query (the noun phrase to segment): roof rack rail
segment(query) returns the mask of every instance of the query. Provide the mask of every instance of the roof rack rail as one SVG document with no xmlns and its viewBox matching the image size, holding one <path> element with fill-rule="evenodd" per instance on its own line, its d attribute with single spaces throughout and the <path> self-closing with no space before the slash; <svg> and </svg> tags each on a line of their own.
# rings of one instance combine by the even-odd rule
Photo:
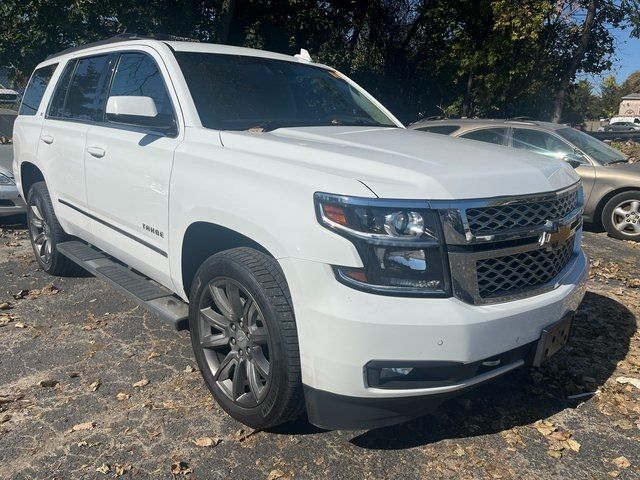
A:
<svg viewBox="0 0 640 480">
<path fill-rule="evenodd" d="M 150 40 L 173 41 L 183 41 L 198 42 L 198 40 L 189 38 L 170 35 L 142 35 L 135 33 L 122 33 L 109 38 L 85 44 L 74 46 L 48 56 L 46 60 L 66 54 L 92 47 L 94 47 L 132 40 Z"/>
<path fill-rule="evenodd" d="M 538 122 L 535 118 L 527 116 L 518 116 L 514 117 L 509 117 L 505 118 L 505 122 L 512 121 L 513 121 L 532 124 L 536 125 L 539 123 Z"/>
</svg>

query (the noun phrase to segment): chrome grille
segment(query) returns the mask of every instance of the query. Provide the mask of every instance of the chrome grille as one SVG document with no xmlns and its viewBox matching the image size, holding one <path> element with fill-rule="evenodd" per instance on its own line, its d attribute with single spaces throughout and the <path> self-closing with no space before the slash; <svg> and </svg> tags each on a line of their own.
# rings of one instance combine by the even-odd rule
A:
<svg viewBox="0 0 640 480">
<path fill-rule="evenodd" d="M 532 288 L 548 283 L 556 277 L 569 263 L 572 257 L 574 249 L 574 237 L 572 236 L 563 244 L 554 249 L 541 249 L 499 257 L 482 259 L 476 262 L 477 277 L 479 294 L 481 298 L 487 298 L 508 295 L 515 291 Z"/>
<path fill-rule="evenodd" d="M 470 231 L 474 236 L 485 235 L 507 230 L 544 225 L 549 220 L 555 220 L 562 219 L 576 209 L 578 205 L 578 192 L 575 190 L 559 196 L 556 198 L 543 201 L 526 201 L 516 202 L 500 205 L 477 208 L 470 208 L 466 210 L 466 214 Z"/>
</svg>

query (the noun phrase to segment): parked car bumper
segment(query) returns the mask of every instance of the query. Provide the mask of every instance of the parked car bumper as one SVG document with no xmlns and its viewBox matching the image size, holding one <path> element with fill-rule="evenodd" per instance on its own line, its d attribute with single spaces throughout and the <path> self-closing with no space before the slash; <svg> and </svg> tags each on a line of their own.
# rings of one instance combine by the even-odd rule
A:
<svg viewBox="0 0 640 480">
<path fill-rule="evenodd" d="M 11 215 L 22 214 L 26 212 L 26 204 L 20 196 L 17 188 L 14 184 L 10 186 L 0 186 L 0 217 L 10 216 Z"/>
<path fill-rule="evenodd" d="M 323 428 L 368 428 L 401 422 L 425 413 L 446 399 L 526 364 L 531 364 L 543 329 L 576 311 L 585 293 L 588 274 L 588 260 L 582 250 L 573 261 L 572 266 L 557 288 L 547 293 L 511 302 L 478 306 L 467 304 L 455 298 L 401 298 L 371 294 L 351 289 L 336 281 L 330 266 L 315 262 L 295 259 L 281 259 L 281 264 L 289 282 L 298 326 L 303 380 L 310 422 Z M 410 382 L 382 385 L 371 384 L 385 365 L 391 369 L 420 368 L 428 381 L 416 382 L 417 388 L 412 388 Z"/>
</svg>

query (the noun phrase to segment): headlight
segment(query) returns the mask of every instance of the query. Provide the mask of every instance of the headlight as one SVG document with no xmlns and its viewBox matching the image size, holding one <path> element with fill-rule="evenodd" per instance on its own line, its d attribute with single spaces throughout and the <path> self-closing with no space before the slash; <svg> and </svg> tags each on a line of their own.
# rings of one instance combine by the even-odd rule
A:
<svg viewBox="0 0 640 480">
<path fill-rule="evenodd" d="M 0 173 L 0 185 L 6 186 L 7 185 L 15 185 L 15 184 L 14 180 L 10 177 L 6 175 Z"/>
<path fill-rule="evenodd" d="M 437 212 L 428 208 L 427 203 L 423 201 L 385 200 L 342 196 L 322 193 L 315 193 L 316 216 L 321 224 L 352 241 L 356 247 L 364 265 L 363 269 L 333 266 L 338 280 L 354 288 L 383 294 L 417 296 L 450 296 L 449 275 L 441 226 Z"/>
</svg>

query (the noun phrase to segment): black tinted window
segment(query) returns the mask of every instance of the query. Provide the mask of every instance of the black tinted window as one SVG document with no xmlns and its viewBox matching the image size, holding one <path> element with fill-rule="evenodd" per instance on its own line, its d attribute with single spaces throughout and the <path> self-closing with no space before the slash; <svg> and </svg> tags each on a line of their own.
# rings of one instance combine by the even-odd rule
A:
<svg viewBox="0 0 640 480">
<path fill-rule="evenodd" d="M 158 113 L 156 117 L 143 119 L 139 117 L 131 118 L 118 118 L 117 122 L 132 123 L 138 125 L 142 123 L 147 126 L 166 127 L 174 126 L 174 115 L 171 102 L 161 74 L 154 60 L 144 53 L 128 53 L 121 56 L 116 71 L 109 96 L 143 96 L 150 97 L 154 100 Z M 113 116 L 109 120 L 114 121 Z"/>
<path fill-rule="evenodd" d="M 66 94 L 66 99 L 61 117 L 72 119 L 87 121 L 91 121 L 98 120 L 99 112 L 102 110 L 106 101 L 105 88 L 105 84 L 109 63 L 109 56 L 105 56 L 91 57 L 78 60 L 77 64 Z"/>
<path fill-rule="evenodd" d="M 489 129 L 476 130 L 459 136 L 462 138 L 475 140 L 493 144 L 504 145 L 506 144 L 507 130 L 506 128 L 487 128 Z"/>
<path fill-rule="evenodd" d="M 19 115 L 35 115 L 39 107 L 45 91 L 54 72 L 58 64 L 54 64 L 40 68 L 33 73 L 23 97 L 19 112 Z"/>
<path fill-rule="evenodd" d="M 176 56 L 185 77 L 203 126 L 209 128 L 227 130 L 243 130 L 258 127 L 268 130 L 282 127 L 336 125 L 378 126 L 396 126 L 393 122 L 371 101 L 334 71 L 302 63 L 246 56 L 184 52 L 177 52 Z"/>
<path fill-rule="evenodd" d="M 50 104 L 48 115 L 54 118 L 61 118 L 63 115 L 64 105 L 70 82 L 75 66 L 76 62 L 73 60 L 66 65 L 63 73 L 59 79 Z"/>
<path fill-rule="evenodd" d="M 416 130 L 418 130 L 436 134 L 449 135 L 459 129 L 459 126 L 455 125 L 439 125 L 437 126 L 421 127 Z"/>
</svg>

